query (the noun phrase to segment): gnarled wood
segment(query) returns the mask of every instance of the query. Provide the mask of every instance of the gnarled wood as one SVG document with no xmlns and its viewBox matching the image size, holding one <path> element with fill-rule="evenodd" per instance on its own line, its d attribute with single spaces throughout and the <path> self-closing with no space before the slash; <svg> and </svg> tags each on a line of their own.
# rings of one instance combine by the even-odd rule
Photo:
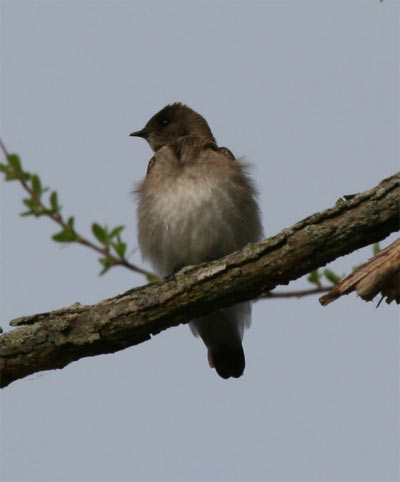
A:
<svg viewBox="0 0 400 482">
<path fill-rule="evenodd" d="M 379 292 L 385 298 L 388 304 L 395 300 L 398 305 L 400 302 L 400 238 L 378 253 L 369 261 L 356 269 L 348 276 L 342 280 L 330 291 L 325 295 L 320 298 L 320 303 L 324 306 L 330 303 L 338 298 L 355 290 L 360 297 L 366 301 L 371 301 Z"/>
</svg>

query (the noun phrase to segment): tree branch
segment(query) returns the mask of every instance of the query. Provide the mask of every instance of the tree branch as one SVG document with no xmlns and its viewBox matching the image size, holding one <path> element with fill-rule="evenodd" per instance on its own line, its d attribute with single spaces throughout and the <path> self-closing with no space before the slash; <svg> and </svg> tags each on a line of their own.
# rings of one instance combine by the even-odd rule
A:
<svg viewBox="0 0 400 482">
<path fill-rule="evenodd" d="M 237 302 L 256 298 L 276 287 L 298 278 L 330 262 L 338 257 L 383 239 L 391 233 L 399 229 L 400 185 L 400 172 L 382 181 L 377 187 L 359 194 L 348 200 L 339 200 L 333 208 L 315 214 L 282 231 L 277 235 L 255 244 L 250 244 L 240 250 L 214 262 L 184 268 L 175 275 L 159 282 L 140 287 L 90 306 L 77 304 L 56 311 L 21 318 L 10 324 L 21 327 L 0 336 L 0 386 L 4 387 L 16 380 L 38 371 L 64 367 L 71 362 L 84 357 L 114 352 L 150 339 L 152 335 L 170 327 L 187 322 L 196 317 Z"/>
</svg>

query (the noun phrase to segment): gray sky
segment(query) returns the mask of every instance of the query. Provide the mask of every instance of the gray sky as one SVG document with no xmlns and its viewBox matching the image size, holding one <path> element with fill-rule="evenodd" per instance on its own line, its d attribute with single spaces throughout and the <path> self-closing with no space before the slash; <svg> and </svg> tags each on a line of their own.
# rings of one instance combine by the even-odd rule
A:
<svg viewBox="0 0 400 482">
<path fill-rule="evenodd" d="M 165 104 L 182 100 L 206 117 L 219 143 L 252 162 L 268 237 L 310 214 L 333 205 L 340 196 L 368 189 L 399 169 L 399 2 L 391 0 L 246 2 L 1 1 L 1 136 L 10 150 L 19 153 L 26 169 L 40 173 L 45 184 L 57 190 L 66 215 L 76 215 L 77 230 L 89 236 L 92 221 L 126 227 L 124 235 L 132 250 L 136 245 L 135 212 L 130 193 L 133 184 L 143 177 L 151 152 L 144 141 L 127 137 Z M 398 307 L 363 303 L 351 295 L 323 309 L 316 298 L 264 301 L 254 305 L 252 328 L 245 333 L 246 372 L 239 380 L 224 381 L 208 368 L 204 346 L 183 326 L 165 331 L 148 342 L 116 354 L 80 360 L 59 371 L 45 372 L 14 383 L 1 392 L 1 481 L 58 482 L 77 481 L 399 481 L 399 323 Z M 22 192 L 17 184 L 1 182 L 1 280 L 0 323 L 4 329 L 11 318 L 62 307 L 74 302 L 93 303 L 144 283 L 142 278 L 120 267 L 101 278 L 96 254 L 79 247 L 62 248 L 49 239 L 57 229 L 48 220 L 20 218 Z M 332 267 L 342 274 L 372 255 L 370 247 L 336 261 Z M 139 252 L 134 252 L 131 261 L 142 264 Z M 290 287 L 307 286 L 303 279 Z"/>
</svg>

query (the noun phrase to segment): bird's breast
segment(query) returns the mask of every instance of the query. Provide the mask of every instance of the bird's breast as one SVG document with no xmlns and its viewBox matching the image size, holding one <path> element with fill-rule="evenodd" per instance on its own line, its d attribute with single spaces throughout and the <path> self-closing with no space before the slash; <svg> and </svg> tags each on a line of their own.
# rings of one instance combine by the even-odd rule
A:
<svg viewBox="0 0 400 482">
<path fill-rule="evenodd" d="M 149 194 L 142 195 L 139 204 L 139 243 L 143 255 L 151 261 L 161 274 L 168 274 L 178 267 L 190 264 L 195 264 L 227 254 L 235 249 L 231 226 L 228 219 L 230 210 L 235 209 L 232 205 L 232 200 L 223 188 L 223 184 L 214 178 L 203 173 L 194 173 L 188 170 L 172 177 L 166 177 L 158 188 Z"/>
</svg>

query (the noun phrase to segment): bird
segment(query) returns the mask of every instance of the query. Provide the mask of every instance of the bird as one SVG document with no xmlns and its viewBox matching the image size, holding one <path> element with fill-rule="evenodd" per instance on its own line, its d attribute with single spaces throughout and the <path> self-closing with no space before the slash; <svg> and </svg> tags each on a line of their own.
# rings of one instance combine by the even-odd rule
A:
<svg viewBox="0 0 400 482">
<path fill-rule="evenodd" d="M 165 277 L 175 273 L 182 267 L 218 259 L 251 243 L 259 241 L 263 235 L 260 210 L 257 201 L 257 192 L 248 172 L 248 165 L 235 157 L 227 147 L 219 147 L 205 118 L 180 101 L 166 106 L 150 118 L 145 127 L 129 135 L 145 139 L 154 153 L 148 164 L 146 176 L 134 189 L 137 205 L 138 243 L 143 259 L 148 260 L 159 275 Z M 242 344 L 244 329 L 251 325 L 251 302 L 242 302 L 194 319 L 188 323 L 194 336 L 200 336 L 207 348 L 209 365 L 224 379 L 241 377 L 245 368 L 245 357 Z"/>
</svg>

